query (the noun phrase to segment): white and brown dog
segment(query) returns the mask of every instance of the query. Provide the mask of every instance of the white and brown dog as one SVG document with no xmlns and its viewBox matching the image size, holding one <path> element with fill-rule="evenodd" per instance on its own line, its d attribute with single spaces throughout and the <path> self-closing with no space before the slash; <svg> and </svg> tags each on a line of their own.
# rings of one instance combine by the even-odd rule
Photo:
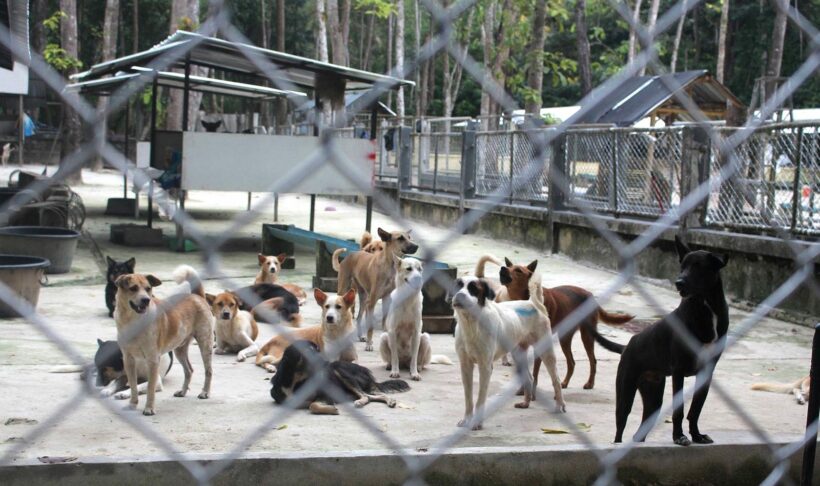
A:
<svg viewBox="0 0 820 486">
<path fill-rule="evenodd" d="M 339 263 L 339 255 L 347 250 L 343 248 L 335 250 L 332 257 L 332 268 L 338 272 L 338 294 L 344 294 L 350 288 L 356 289 L 359 294 L 360 306 L 357 318 L 357 327 L 359 339 L 364 340 L 363 336 L 366 327 L 366 351 L 373 351 L 373 333 L 375 322 L 374 310 L 378 301 L 382 300 L 382 324 L 385 325 L 390 306 L 390 293 L 395 287 L 394 280 L 395 276 L 394 257 L 406 254 L 414 254 L 418 249 L 418 245 L 413 242 L 409 230 L 388 232 L 378 227 L 378 236 L 384 244 L 384 250 L 373 253 L 362 251 L 353 252 Z M 361 318 L 364 314 L 364 324 Z"/>
<path fill-rule="evenodd" d="M 792 383 L 756 383 L 751 386 L 751 390 L 765 391 L 779 393 L 791 393 L 795 398 L 797 404 L 804 405 L 810 394 L 810 374 Z"/>
<path fill-rule="evenodd" d="M 259 333 L 256 321 L 250 312 L 241 310 L 241 301 L 235 294 L 226 291 L 217 295 L 206 294 L 206 299 L 210 305 L 216 321 L 215 327 L 216 343 L 215 354 L 237 353 L 236 358 L 240 362 L 251 356 L 255 356 L 259 350 L 259 346 L 255 342 Z"/>
<path fill-rule="evenodd" d="M 258 260 L 260 269 L 255 279 L 254 284 L 268 283 L 280 285 L 296 297 L 300 306 L 306 304 L 307 295 L 304 289 L 298 285 L 287 283 L 280 283 L 278 280 L 282 270 L 282 265 L 287 258 L 287 254 L 283 253 L 276 256 L 269 256 L 258 253 Z"/>
<path fill-rule="evenodd" d="M 381 335 L 380 348 L 381 357 L 386 364 L 392 378 L 399 378 L 399 369 L 408 369 L 412 380 L 421 380 L 420 371 L 430 363 L 453 364 L 445 355 L 432 355 L 429 335 L 422 332 L 422 304 L 423 264 L 415 258 L 404 258 L 394 257 L 396 274 L 395 281 L 395 288 L 391 293 L 391 308 L 387 317 L 386 332 Z"/>
<path fill-rule="evenodd" d="M 256 364 L 272 373 L 276 372 L 276 368 L 288 346 L 297 340 L 306 340 L 316 344 L 327 360 L 332 361 L 340 360 L 351 362 L 355 361 L 358 357 L 352 340 L 355 330 L 353 322 L 352 307 L 355 302 L 356 296 L 355 289 L 350 289 L 345 295 L 337 295 L 333 299 L 316 287 L 314 294 L 317 303 L 322 309 L 322 316 L 320 325 L 294 329 L 286 334 L 280 334 L 270 339 L 260 350 L 256 358 Z"/>
<path fill-rule="evenodd" d="M 481 429 L 485 404 L 494 361 L 498 360 L 514 346 L 524 350 L 536 344 L 543 338 L 552 339 L 550 322 L 543 300 L 539 276 L 530 280 L 530 301 L 494 302 L 495 293 L 485 280 L 474 277 L 462 277 L 456 280 L 452 301 L 456 314 L 455 348 L 459 356 L 465 399 L 465 414 L 458 426 L 471 426 L 475 430 Z M 557 411 L 566 412 L 561 385 L 557 375 L 556 358 L 551 340 L 541 355 L 552 380 Z M 473 407 L 473 369 L 477 366 L 479 370 L 479 386 L 477 402 Z M 532 398 L 529 384 L 526 384 L 524 401 L 516 404 L 516 408 L 527 408 Z M 529 375 L 525 364 L 524 371 Z M 529 376 L 530 384 L 533 377 Z"/>
<path fill-rule="evenodd" d="M 153 275 L 131 274 L 122 275 L 116 279 L 117 290 L 114 316 L 117 327 L 117 341 L 123 353 L 124 366 L 131 392 L 130 403 L 132 407 L 138 406 L 138 384 L 137 359 L 146 360 L 149 369 L 146 404 L 143 415 L 155 415 L 154 404 L 161 358 L 172 349 L 184 372 L 184 382 L 181 389 L 175 393 L 175 397 L 184 397 L 188 390 L 193 370 L 188 357 L 188 349 L 192 340 L 196 338 L 205 370 L 205 383 L 198 398 L 205 399 L 209 397 L 212 377 L 213 317 L 197 274 L 193 268 L 183 265 L 174 272 L 176 281 L 187 280 L 192 294 L 177 294 L 166 300 L 162 300 L 153 296 L 153 288 L 163 283 Z"/>
</svg>

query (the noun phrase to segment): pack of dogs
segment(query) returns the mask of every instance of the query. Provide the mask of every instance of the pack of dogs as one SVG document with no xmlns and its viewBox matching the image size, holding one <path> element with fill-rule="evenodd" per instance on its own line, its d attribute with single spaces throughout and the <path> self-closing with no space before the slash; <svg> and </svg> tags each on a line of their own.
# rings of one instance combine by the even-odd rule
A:
<svg viewBox="0 0 820 486">
<path fill-rule="evenodd" d="M 152 291 L 163 283 L 153 275 L 136 273 L 134 257 L 121 263 L 109 257 L 104 301 L 117 327 L 117 341 L 99 341 L 95 361 L 100 395 L 129 400 L 136 408 L 141 394 L 147 395 L 143 414 L 155 414 L 155 394 L 163 389 L 163 380 L 176 361 L 183 368 L 184 382 L 174 396 L 184 397 L 190 387 L 193 368 L 187 352 L 192 342 L 198 345 L 204 370 L 204 384 L 198 398 L 210 398 L 213 353 L 234 355 L 237 361 L 253 360 L 255 364 L 272 374 L 270 396 L 277 403 L 306 409 L 315 414 L 339 414 L 338 403 L 352 402 L 357 408 L 376 401 L 395 408 L 396 400 L 389 395 L 411 390 L 400 374 L 403 370 L 416 382 L 430 364 L 454 364 L 447 356 L 433 354 L 430 336 L 422 330 L 422 289 L 425 279 L 423 262 L 411 256 L 419 250 L 409 231 L 385 231 L 379 227 L 376 239 L 368 232 L 361 237 L 359 251 L 335 250 L 331 261 L 339 276 L 336 296 L 314 288 L 313 296 L 322 313 L 318 324 L 303 326 L 300 308 L 307 302 L 307 293 L 298 285 L 282 282 L 282 264 L 289 255 L 257 255 L 259 271 L 252 285 L 208 295 L 195 269 L 182 264 L 172 275 L 178 286 L 166 299 L 157 298 Z M 579 333 L 591 367 L 584 389 L 594 389 L 597 370 L 595 343 L 620 356 L 616 377 L 615 443 L 621 442 L 637 392 L 643 401 L 643 418 L 632 440 L 644 442 L 663 405 L 666 377 L 671 376 L 673 393 L 672 440 L 677 445 L 710 444 L 714 440 L 699 429 L 698 423 L 729 324 L 728 307 L 720 274 L 729 259 L 724 255 L 690 248 L 677 236 L 675 243 L 681 269 L 674 283 L 681 299 L 677 308 L 621 345 L 598 333 L 598 322 L 619 326 L 631 321 L 634 315 L 604 310 L 590 291 L 576 286 L 542 287 L 537 260 L 524 265 L 486 254 L 479 259 L 472 275 L 459 276 L 448 293 L 456 321 L 454 340 L 464 395 L 464 415 L 456 425 L 481 430 L 493 364 L 515 365 L 523 383 L 517 408 L 527 408 L 537 395 L 538 374 L 542 363 L 549 373 L 555 412 L 567 412 L 563 391 L 568 387 L 576 366 L 571 347 L 574 335 Z M 377 318 L 383 320 L 378 352 L 391 378 L 379 383 L 369 369 L 358 364 L 356 341 L 365 342 L 364 351 L 372 351 Z M 808 377 L 789 384 L 758 383 L 752 389 L 793 394 L 798 403 L 805 403 L 809 384 Z M 689 437 L 683 431 L 683 378 L 695 376 L 696 388 L 687 414 Z M 264 344 L 258 343 L 260 323 L 280 323 L 279 332 Z M 559 379 L 555 346 L 559 344 L 565 357 L 567 370 L 563 380 Z M 499 266 L 498 279 L 484 276 L 488 262 Z M 535 351 L 532 373 L 527 366 L 529 347 Z M 474 370 L 478 367 L 478 391 L 474 398 Z M 381 300 L 381 317 L 374 311 Z"/>
</svg>

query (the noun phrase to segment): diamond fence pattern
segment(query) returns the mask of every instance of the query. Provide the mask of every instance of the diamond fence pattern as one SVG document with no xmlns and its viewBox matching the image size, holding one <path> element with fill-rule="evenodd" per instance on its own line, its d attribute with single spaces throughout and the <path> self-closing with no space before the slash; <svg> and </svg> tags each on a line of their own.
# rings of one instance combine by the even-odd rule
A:
<svg viewBox="0 0 820 486">
<path fill-rule="evenodd" d="M 680 134 L 674 130 L 657 133 L 618 131 L 599 133 L 569 131 L 567 122 L 539 137 L 517 134 L 478 133 L 476 140 L 480 155 L 477 180 L 482 202 L 453 224 L 451 237 L 439 243 L 419 241 L 425 262 L 432 260 L 490 210 L 514 196 L 530 199 L 546 198 L 544 177 L 548 171 L 550 184 L 561 188 L 577 211 L 581 212 L 624 262 L 619 276 L 598 297 L 603 304 L 627 282 L 633 286 L 650 307 L 660 308 L 650 292 L 635 277 L 634 256 L 675 225 L 680 217 L 706 202 L 710 221 L 766 227 L 782 236 L 790 218 L 800 222 L 800 232 L 816 229 L 817 162 L 819 153 L 817 127 L 759 131 L 760 120 L 750 120 L 745 126 L 731 132 L 712 129 L 685 91 L 670 83 L 669 89 L 708 132 L 715 149 L 709 178 L 682 196 L 676 158 L 680 158 Z M 193 460 L 138 416 L 124 412 L 110 400 L 101 400 L 88 379 L 76 395 L 65 398 L 51 417 L 39 424 L 27 439 L 43 434 L 83 401 L 94 400 L 157 445 L 171 459 L 179 462 L 199 484 L 209 483 L 261 436 L 294 411 L 299 402 L 318 389 L 338 398 L 343 392 L 320 374 L 298 390 L 285 406 L 275 407 L 256 429 L 215 462 L 206 465 Z M 62 162 L 60 172 L 30 188 L 41 193 L 99 155 L 121 171 L 131 173 L 138 184 L 147 183 L 150 177 L 105 140 L 102 121 L 106 115 L 123 109 L 125 101 L 151 83 L 150 73 L 119 89 L 111 98 L 107 113 L 100 114 L 84 99 L 64 91 L 66 80 L 50 69 L 36 53 L 30 67 L 76 111 L 94 136 Z M 673 322 L 674 334 L 707 364 L 693 386 L 688 386 L 658 412 L 661 417 L 671 412 L 674 402 L 707 386 L 716 358 L 758 324 L 768 311 L 805 283 L 818 296 L 817 286 L 811 285 L 813 263 L 820 253 L 817 244 L 804 249 L 794 247 L 795 273 L 745 320 L 731 323 L 732 332 L 708 348 L 698 347 L 680 322 Z M 411 78 L 423 63 L 442 52 L 448 53 L 508 113 L 517 108 L 516 103 L 453 38 L 449 26 L 476 2 L 464 0 L 445 8 L 433 0 L 421 1 L 442 28 L 403 66 L 394 66 L 390 74 Z M 686 11 L 703 5 L 703 1 L 683 0 L 669 7 L 650 32 L 634 21 L 625 3 L 611 3 L 627 24 L 634 25 L 643 48 L 638 57 L 581 102 L 583 112 L 592 108 L 645 65 L 664 73 L 651 38 L 670 29 Z M 470 433 L 469 428 L 456 428 L 422 456 L 410 454 L 404 444 L 350 405 L 343 410 L 403 460 L 407 470 L 406 483 L 422 484 L 428 467 Z M 358 174 L 351 163 L 338 154 L 332 130 L 323 130 L 321 151 L 298 163 L 299 171 L 270 184 L 268 197 L 254 209 L 258 213 L 273 204 L 272 194 L 286 192 L 323 163 L 333 164 L 365 192 L 371 189 L 370 174 Z M 173 213 L 175 222 L 201 247 L 205 257 L 204 274 L 231 288 L 239 287 L 220 268 L 220 246 L 255 215 L 253 210 L 234 219 L 218 237 L 208 237 L 182 207 Z M 459 172 L 459 137 L 448 132 L 441 136 L 418 136 L 417 145 L 425 145 L 426 160 L 419 159 L 417 185 L 422 186 L 431 169 L 434 178 Z M 717 380 L 710 386 L 771 450 L 770 474 L 765 483 L 788 482 L 786 460 L 803 441 L 779 449 Z M 49 321 L 0 282 L 0 299 L 16 310 L 34 328 L 50 339 L 63 354 L 79 365 L 89 366 L 80 352 L 56 333 Z M 569 414 L 557 415 L 566 428 L 595 454 L 600 466 L 596 484 L 609 484 L 615 480 L 618 464 L 636 444 L 630 441 L 606 451 L 590 441 Z M 631 212 L 658 217 L 644 234 L 627 243 L 592 219 L 598 210 Z M 765 118 L 816 72 L 820 59 L 817 42 L 804 63 L 761 109 Z M 229 42 L 249 43 L 233 25 L 222 1 L 211 0 L 211 15 L 198 31 L 207 36 L 218 33 Z M 484 420 L 512 401 L 517 388 L 528 380 L 525 367 L 519 367 L 514 379 L 475 416 L 472 422 Z M 244 55 L 279 89 L 294 89 L 276 73 L 276 67 L 249 48 L 241 48 Z M 566 170 L 563 174 L 548 165 L 551 143 L 566 133 Z M 777 8 L 786 9 L 790 23 L 808 36 L 818 38 L 817 29 L 794 8 L 778 1 Z M 414 226 L 403 219 L 395 201 L 375 192 L 374 203 L 401 227 Z M 590 300 L 566 318 L 556 340 L 596 310 Z M 190 45 L 174 48 L 147 65 L 159 71 L 187 55 Z M 780 183 L 791 176 L 807 188 L 790 199 Z M 174 205 L 173 199 L 161 189 L 154 186 L 154 199 L 169 212 Z M 0 41 L 20 58 L 24 58 L 19 46 L 8 43 L 9 33 L 0 25 Z M 389 87 L 379 83 L 365 96 L 365 106 L 385 93 Z M 9 465 L 24 446 L 24 441 L 0 457 L 0 465 Z M 550 408 L 554 403 L 550 393 L 539 393 L 537 403 Z M 548 335 L 534 347 L 539 355 L 554 343 Z M 393 160 L 389 155 L 378 161 L 382 177 Z M 142 332 L 149 323 L 147 319 L 136 328 L 132 337 Z M 0 213 L 8 212 L 15 201 L 0 205 Z M 259 303 L 254 295 L 241 295 L 251 304 Z M 289 328 L 277 325 L 279 333 L 288 334 Z M 729 190 L 723 191 L 728 181 L 734 181 Z M 514 350 L 516 343 L 507 343 L 507 349 Z M 348 121 L 357 114 L 347 113 Z"/>
</svg>

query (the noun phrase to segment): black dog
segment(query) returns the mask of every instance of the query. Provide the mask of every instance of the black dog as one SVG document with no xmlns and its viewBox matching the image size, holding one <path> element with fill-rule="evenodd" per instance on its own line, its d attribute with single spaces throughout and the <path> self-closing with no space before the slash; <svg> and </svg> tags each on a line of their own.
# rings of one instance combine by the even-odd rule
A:
<svg viewBox="0 0 820 486">
<path fill-rule="evenodd" d="M 105 291 L 105 297 L 106 305 L 109 311 L 109 317 L 113 317 L 117 287 L 114 283 L 118 277 L 122 275 L 134 273 L 135 265 L 135 258 L 130 258 L 129 260 L 122 262 L 117 262 L 109 256 L 106 257 L 108 266 L 107 271 L 107 281 Z"/>
<path fill-rule="evenodd" d="M 657 417 L 652 417 L 662 406 L 666 375 L 673 378 L 673 439 L 676 444 L 686 446 L 692 444 L 682 430 L 683 404 L 682 392 L 684 377 L 695 375 L 699 389 L 695 392 L 687 418 L 693 442 L 707 444 L 714 442 L 709 436 L 701 433 L 698 427 L 698 420 L 708 393 L 714 368 L 720 355 L 707 363 L 699 363 L 697 357 L 675 332 L 672 322 L 676 319 L 688 332 L 691 338 L 701 346 L 712 343 L 725 336 L 728 330 L 728 309 L 719 272 L 727 263 L 729 257 L 705 251 L 691 251 L 677 236 L 675 242 L 682 269 L 675 283 L 682 298 L 680 305 L 672 313 L 631 338 L 626 346 L 614 343 L 597 335 L 596 340 L 608 350 L 622 354 L 616 377 L 616 443 L 621 442 L 623 433 L 636 393 L 640 392 L 643 402 L 642 424 L 647 425 L 635 435 L 634 440 L 643 442 Z M 705 368 L 707 373 L 703 376 L 697 374 Z"/>
<path fill-rule="evenodd" d="M 395 393 L 409 391 L 409 385 L 404 380 L 389 380 L 378 383 L 369 369 L 353 363 L 341 361 L 327 362 L 320 353 L 317 344 L 304 340 L 295 342 L 286 349 L 275 373 L 272 379 L 271 397 L 279 404 L 283 403 L 312 378 L 321 379 L 318 375 L 326 373 L 327 383 L 309 395 L 299 407 L 308 407 L 313 414 L 339 414 L 334 404 L 341 400 L 354 402 L 355 406 L 361 407 L 372 401 L 385 403 L 392 408 L 396 405 L 395 399 L 386 396 L 385 393 Z M 343 397 L 324 391 L 335 385 L 343 393 Z"/>
<path fill-rule="evenodd" d="M 98 348 L 94 360 L 96 371 L 96 386 L 103 387 L 102 396 L 108 396 L 120 392 L 129 392 L 116 398 L 127 398 L 131 395 L 124 367 L 123 356 L 117 341 L 103 341 L 97 338 Z M 166 356 L 162 357 L 160 363 L 161 378 L 167 375 L 173 363 L 173 355 L 170 351 Z M 147 366 L 142 363 L 138 363 L 138 381 L 141 395 L 145 387 L 143 383 L 147 382 L 148 374 Z"/>
<path fill-rule="evenodd" d="M 265 314 L 264 310 L 276 310 L 283 320 L 293 324 L 297 324 L 301 317 L 299 313 L 300 309 L 299 302 L 295 296 L 280 285 L 267 283 L 262 283 L 241 288 L 233 291 L 237 296 L 241 302 L 240 308 L 253 313 L 257 321 L 268 322 L 265 318 Z M 257 305 L 249 305 L 248 301 L 254 302 L 254 300 L 261 302 Z M 257 299 L 253 299 L 254 295 Z"/>
</svg>

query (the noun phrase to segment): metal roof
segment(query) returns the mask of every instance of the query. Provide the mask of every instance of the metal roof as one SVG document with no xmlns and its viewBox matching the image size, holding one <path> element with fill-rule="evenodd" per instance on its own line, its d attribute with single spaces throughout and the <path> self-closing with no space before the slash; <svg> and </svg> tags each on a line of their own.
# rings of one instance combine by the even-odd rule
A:
<svg viewBox="0 0 820 486">
<path fill-rule="evenodd" d="M 346 109 L 355 113 L 365 112 L 365 113 L 370 111 L 368 106 L 364 106 L 362 96 L 368 92 L 366 91 L 345 92 L 345 105 Z M 396 116 L 396 113 L 383 103 L 380 101 L 375 105 L 379 114 L 391 116 Z M 315 108 L 315 100 L 310 100 L 298 106 L 295 110 L 300 112 L 311 111 Z"/>
<path fill-rule="evenodd" d="M 253 52 L 268 60 L 278 68 L 277 72 L 282 78 L 299 87 L 311 89 L 315 88 L 317 75 L 332 75 L 346 79 L 346 89 L 358 89 L 369 88 L 376 84 L 380 84 L 390 88 L 397 88 L 401 86 L 413 86 L 414 82 L 324 62 L 250 45 L 237 43 L 180 30 L 176 32 L 159 44 L 151 49 L 94 65 L 88 70 L 72 77 L 78 81 L 87 81 L 95 79 L 137 66 L 145 67 L 150 62 L 166 53 L 185 46 L 190 43 L 195 43 L 183 58 L 176 60 L 172 67 L 183 68 L 187 57 L 192 64 L 244 74 L 265 77 L 252 61 L 248 59 L 243 51 Z"/>
<path fill-rule="evenodd" d="M 190 90 L 195 91 L 263 100 L 265 99 L 285 97 L 292 98 L 307 98 L 306 94 L 294 91 L 281 90 L 267 87 L 191 75 L 189 79 Z M 69 91 L 76 91 L 82 94 L 91 94 L 103 96 L 110 95 L 121 86 L 129 82 L 137 80 L 144 76 L 151 78 L 154 72 L 149 69 L 136 67 L 129 73 L 118 73 L 112 77 L 90 80 L 67 85 L 65 89 Z M 157 72 L 158 86 L 183 89 L 185 77 L 183 73 L 169 72 Z"/>
<path fill-rule="evenodd" d="M 677 91 L 671 91 L 666 83 L 680 86 L 679 91 L 686 91 L 695 103 L 709 118 L 719 118 L 727 102 L 740 106 L 744 106 L 726 87 L 712 78 L 705 69 L 655 76 L 641 76 L 628 79 L 601 101 L 595 109 L 589 111 L 575 123 L 582 124 L 613 124 L 619 126 L 630 126 L 654 112 L 660 115 L 675 113 L 681 120 L 693 121 L 692 117 L 682 106 L 678 105 L 674 95 Z"/>
</svg>

